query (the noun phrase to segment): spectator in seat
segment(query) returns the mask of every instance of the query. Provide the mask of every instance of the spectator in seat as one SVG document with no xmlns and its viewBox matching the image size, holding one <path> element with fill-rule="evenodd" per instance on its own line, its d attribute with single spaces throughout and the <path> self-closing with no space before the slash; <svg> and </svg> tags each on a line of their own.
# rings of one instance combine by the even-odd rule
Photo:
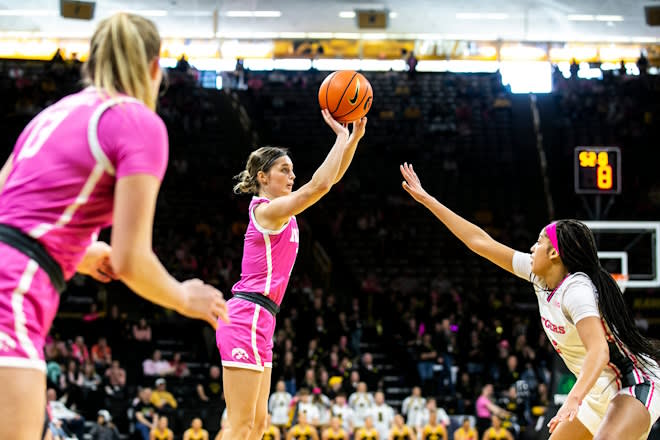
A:
<svg viewBox="0 0 660 440">
<path fill-rule="evenodd" d="M 281 380 L 276 383 L 276 392 L 271 394 L 268 405 L 268 409 L 271 416 L 272 424 L 281 429 L 285 428 L 289 421 L 289 408 L 291 403 L 292 397 L 286 390 L 284 381 Z"/>
<path fill-rule="evenodd" d="M 380 372 L 377 367 L 374 366 L 373 362 L 373 358 L 371 353 L 364 353 L 362 357 L 362 362 L 359 369 L 360 378 L 367 384 L 368 389 L 374 390 L 379 389 L 381 380 L 381 376 Z"/>
<path fill-rule="evenodd" d="M 109 367 L 112 362 L 112 353 L 111 348 L 108 346 L 106 337 L 102 337 L 98 339 L 98 343 L 92 346 L 91 353 L 91 358 L 97 370 L 102 371 Z"/>
<path fill-rule="evenodd" d="M 79 438 L 83 438 L 85 420 L 81 415 L 67 407 L 65 404 L 57 400 L 56 390 L 52 389 L 47 389 L 47 407 L 51 417 L 51 421 L 62 426 L 67 430 L 75 434 Z"/>
<path fill-rule="evenodd" d="M 107 410 L 103 409 L 98 411 L 96 424 L 91 429 L 89 434 L 92 440 L 120 440 L 120 435 L 116 427 L 112 423 L 112 419 L 110 414 Z"/>
<path fill-rule="evenodd" d="M 150 400 L 157 410 L 158 414 L 170 414 L 174 412 L 179 405 L 173 395 L 166 389 L 166 382 L 164 378 L 160 378 L 155 381 L 156 389 L 151 394 L 151 398 Z"/>
<path fill-rule="evenodd" d="M 71 348 L 71 356 L 77 361 L 79 365 L 83 365 L 85 363 L 90 360 L 89 350 L 85 344 L 83 336 L 77 336 L 74 343 Z"/>
<path fill-rule="evenodd" d="M 220 368 L 214 365 L 210 367 L 208 377 L 202 382 L 197 384 L 197 393 L 200 400 L 204 422 L 208 429 L 212 432 L 216 432 L 220 427 L 220 415 L 224 406 L 223 388 L 222 379 L 220 373 Z"/>
<path fill-rule="evenodd" d="M 187 377 L 191 374 L 186 364 L 182 359 L 181 353 L 175 353 L 171 362 L 170 363 L 170 367 L 173 375 L 179 378 Z"/>
<path fill-rule="evenodd" d="M 159 416 L 155 427 L 151 430 L 149 440 L 174 440 L 174 436 L 173 432 L 169 429 L 168 424 L 168 418 L 164 416 Z"/>
<path fill-rule="evenodd" d="M 203 428 L 202 420 L 199 418 L 194 418 L 191 423 L 191 427 L 185 431 L 183 436 L 183 440 L 209 440 L 209 435 L 208 431 Z"/>
<path fill-rule="evenodd" d="M 150 440 L 150 431 L 156 426 L 157 416 L 155 407 L 151 402 L 152 390 L 147 387 L 139 391 L 139 396 L 133 405 L 135 421 L 135 429 L 141 436 L 142 440 Z"/>
<path fill-rule="evenodd" d="M 143 363 L 143 372 L 145 376 L 163 376 L 170 375 L 173 371 L 170 363 L 162 359 L 162 354 L 158 349 L 153 352 L 152 358 L 146 359 Z"/>
<path fill-rule="evenodd" d="M 107 395 L 112 396 L 118 399 L 125 399 L 126 373 L 125 369 L 121 367 L 119 361 L 114 360 L 110 368 L 106 371 L 105 375 L 107 382 L 105 389 Z"/>
</svg>

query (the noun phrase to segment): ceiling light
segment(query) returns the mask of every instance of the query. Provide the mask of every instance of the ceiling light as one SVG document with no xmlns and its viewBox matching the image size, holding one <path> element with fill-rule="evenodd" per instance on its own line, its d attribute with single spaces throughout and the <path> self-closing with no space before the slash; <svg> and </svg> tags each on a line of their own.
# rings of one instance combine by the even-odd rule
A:
<svg viewBox="0 0 660 440">
<path fill-rule="evenodd" d="M 265 10 L 263 11 L 254 11 L 254 17 L 265 18 L 278 18 L 282 15 L 281 11 Z"/>
<path fill-rule="evenodd" d="M 457 19 L 466 20 L 477 20 L 481 18 L 482 14 L 478 13 L 457 13 L 456 16 Z"/>
<path fill-rule="evenodd" d="M 384 33 L 365 33 L 363 34 L 362 35 L 362 39 L 365 40 L 372 40 L 370 41 L 379 40 L 383 40 L 387 39 L 387 35 Z"/>
<path fill-rule="evenodd" d="M 315 39 L 331 39 L 333 36 L 333 34 L 329 32 L 309 32 L 307 35 L 308 38 Z"/>
<path fill-rule="evenodd" d="M 356 17 L 356 13 L 353 11 L 340 11 L 339 13 L 339 17 L 342 18 L 354 18 Z"/>
<path fill-rule="evenodd" d="M 398 17 L 398 13 L 396 12 L 390 12 L 388 17 L 393 19 Z"/>
<path fill-rule="evenodd" d="M 36 17 L 37 16 L 53 16 L 57 15 L 57 11 L 43 10 L 32 10 L 16 9 L 14 10 L 0 10 L 0 16 L 28 16 L 28 17 L 32 16 Z"/>
<path fill-rule="evenodd" d="M 623 16 L 617 15 L 597 15 L 596 18 L 597 21 L 614 22 L 620 22 L 624 21 L 624 20 Z"/>
<path fill-rule="evenodd" d="M 239 18 L 249 18 L 253 17 L 264 18 L 277 18 L 281 16 L 281 11 L 243 11 L 237 10 L 239 11 L 227 11 L 224 15 L 228 17 Z"/>
<path fill-rule="evenodd" d="M 593 21 L 596 19 L 594 15 L 580 14 L 571 14 L 567 16 L 568 20 L 573 21 Z"/>
<path fill-rule="evenodd" d="M 279 38 L 288 39 L 302 39 L 306 37 L 306 34 L 303 32 L 280 32 L 279 34 Z"/>
</svg>

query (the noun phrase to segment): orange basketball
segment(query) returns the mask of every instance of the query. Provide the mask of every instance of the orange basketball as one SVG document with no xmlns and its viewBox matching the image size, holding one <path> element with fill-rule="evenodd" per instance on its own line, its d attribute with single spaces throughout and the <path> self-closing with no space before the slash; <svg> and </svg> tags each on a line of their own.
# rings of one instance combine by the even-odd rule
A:
<svg viewBox="0 0 660 440">
<path fill-rule="evenodd" d="M 367 79 L 360 73 L 353 71 L 336 71 L 327 76 L 320 87 L 318 96 L 320 105 L 322 109 L 328 109 L 337 122 L 352 122 L 358 120 L 367 114 L 372 105 L 373 97 L 373 91 L 371 86 Z"/>
</svg>

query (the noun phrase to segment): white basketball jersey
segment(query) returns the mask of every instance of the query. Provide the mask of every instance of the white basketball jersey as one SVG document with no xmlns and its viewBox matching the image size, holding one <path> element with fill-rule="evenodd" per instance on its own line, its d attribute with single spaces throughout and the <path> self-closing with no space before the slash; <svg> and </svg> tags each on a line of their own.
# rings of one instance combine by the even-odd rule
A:
<svg viewBox="0 0 660 440">
<path fill-rule="evenodd" d="M 603 393 L 608 387 L 613 390 L 615 384 L 617 390 L 649 380 L 649 373 L 653 373 L 660 378 L 657 362 L 651 361 L 652 368 L 645 367 L 633 360 L 634 358 L 612 335 L 600 314 L 597 303 L 595 286 L 587 275 L 583 273 L 570 274 L 552 291 L 545 288 L 545 282 L 531 272 L 531 254 L 516 252 L 513 258 L 513 269 L 518 276 L 533 283 L 539 306 L 542 327 L 557 352 L 561 356 L 569 370 L 577 377 L 582 369 L 587 352 L 577 330 L 576 324 L 579 320 L 591 316 L 599 317 L 607 334 L 610 351 L 610 361 L 589 393 Z"/>
<path fill-rule="evenodd" d="M 426 399 L 422 397 L 415 397 L 411 395 L 404 400 L 402 406 L 402 411 L 406 416 L 406 424 L 410 426 L 415 426 L 416 421 L 417 421 L 426 405 Z"/>
<path fill-rule="evenodd" d="M 381 439 L 387 439 L 390 429 L 392 423 L 394 418 L 394 412 L 393 408 L 386 404 L 382 404 L 380 405 L 374 405 L 371 410 L 371 415 L 373 420 L 374 426 L 378 432 Z"/>
<path fill-rule="evenodd" d="M 286 392 L 276 392 L 271 395 L 268 406 L 270 411 L 272 424 L 277 425 L 286 425 L 289 420 L 289 408 L 292 398 L 290 394 Z"/>
</svg>

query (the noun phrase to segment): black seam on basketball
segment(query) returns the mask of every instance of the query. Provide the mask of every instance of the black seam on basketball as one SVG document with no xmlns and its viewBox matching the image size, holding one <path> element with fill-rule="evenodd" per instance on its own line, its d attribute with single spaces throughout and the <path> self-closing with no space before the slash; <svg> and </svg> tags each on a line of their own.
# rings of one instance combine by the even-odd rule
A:
<svg viewBox="0 0 660 440">
<path fill-rule="evenodd" d="M 369 95 L 369 91 L 371 88 L 370 83 L 367 89 L 367 91 L 363 97 L 358 104 L 353 107 L 349 112 L 342 115 L 336 116 L 335 119 L 340 118 L 347 116 L 356 110 L 359 109 L 362 104 L 362 103 L 367 96 Z"/>
<path fill-rule="evenodd" d="M 358 73 L 359 72 L 355 72 L 354 74 L 345 88 L 339 100 L 338 101 L 336 108 L 331 112 L 333 115 L 334 118 L 334 111 L 335 113 L 338 109 L 348 88 L 349 88 L 353 80 Z"/>
<path fill-rule="evenodd" d="M 326 102 L 326 109 L 330 110 L 329 109 L 328 96 L 329 90 L 332 80 L 333 80 L 336 73 L 337 72 L 334 72 L 330 74 L 330 78 L 328 82 L 328 84 L 326 88 L 326 94 L 325 98 Z"/>
</svg>

